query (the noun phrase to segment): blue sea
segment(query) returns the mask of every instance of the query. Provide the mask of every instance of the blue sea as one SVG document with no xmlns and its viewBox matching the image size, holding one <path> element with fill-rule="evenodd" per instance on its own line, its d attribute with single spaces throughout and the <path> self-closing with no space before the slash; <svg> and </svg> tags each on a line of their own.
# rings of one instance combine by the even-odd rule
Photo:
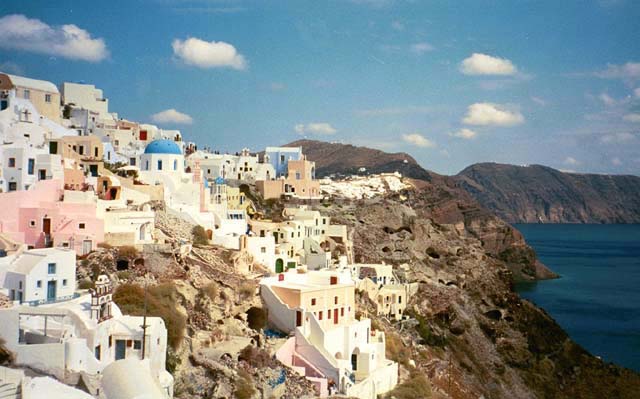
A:
<svg viewBox="0 0 640 399">
<path fill-rule="evenodd" d="M 640 372 L 640 225 L 517 224 L 516 228 L 522 232 L 528 243 L 534 248 L 542 262 L 562 277 L 558 279 L 520 284 L 516 287 L 521 296 L 533 302 L 548 312 L 568 333 L 578 343 L 593 354 L 603 359 Z"/>
</svg>

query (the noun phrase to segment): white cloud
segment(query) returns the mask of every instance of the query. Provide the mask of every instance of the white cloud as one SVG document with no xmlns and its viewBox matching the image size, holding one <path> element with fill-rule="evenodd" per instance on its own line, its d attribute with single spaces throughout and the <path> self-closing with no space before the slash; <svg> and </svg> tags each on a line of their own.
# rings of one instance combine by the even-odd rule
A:
<svg viewBox="0 0 640 399">
<path fill-rule="evenodd" d="M 573 166 L 580 165 L 580 162 L 574 158 L 572 157 L 566 157 L 563 163 L 566 165 L 570 165 Z"/>
<path fill-rule="evenodd" d="M 168 109 L 152 115 L 151 120 L 157 123 L 182 124 L 192 124 L 193 122 L 192 117 L 184 113 L 180 112 L 175 109 Z"/>
<path fill-rule="evenodd" d="M 419 147 L 427 148 L 431 148 L 435 147 L 435 143 L 422 135 L 418 133 L 412 133 L 410 134 L 403 134 L 402 137 L 403 141 Z"/>
<path fill-rule="evenodd" d="M 391 23 L 392 30 L 393 29 L 397 31 L 402 31 L 405 29 L 405 25 L 401 21 L 395 20 Z"/>
<path fill-rule="evenodd" d="M 547 105 L 547 101 L 539 97 L 533 96 L 530 97 L 532 101 L 541 106 L 545 106 Z"/>
<path fill-rule="evenodd" d="M 632 140 L 636 137 L 632 134 L 627 132 L 620 132 L 622 133 L 607 134 L 602 136 L 601 138 L 601 142 L 609 144 L 610 143 L 624 143 Z"/>
<path fill-rule="evenodd" d="M 411 45 L 410 47 L 410 51 L 415 54 L 420 55 L 433 50 L 435 49 L 432 45 L 426 42 L 419 42 L 421 43 L 416 43 Z"/>
<path fill-rule="evenodd" d="M 332 135 L 337 133 L 337 129 L 336 129 L 328 123 L 322 122 L 320 123 L 296 124 L 293 129 L 299 134 L 302 135 L 306 134 L 317 135 Z"/>
<path fill-rule="evenodd" d="M 521 124 L 525 121 L 524 117 L 519 111 L 506 108 L 506 107 L 499 104 L 489 103 L 475 103 L 468 107 L 467 115 L 463 118 L 463 123 L 470 125 L 486 126 L 490 125 L 497 126 L 513 126 Z"/>
<path fill-rule="evenodd" d="M 461 62 L 459 70 L 464 74 L 469 75 L 515 75 L 517 72 L 517 68 L 510 60 L 491 56 L 479 53 L 474 53 L 470 56 Z"/>
<path fill-rule="evenodd" d="M 69 24 L 58 26 L 51 26 L 37 19 L 32 19 L 20 14 L 13 14 L 0 18 L 0 48 L 20 50 L 77 60 L 96 62 L 106 59 L 109 55 L 104 39 L 100 38 L 92 38 L 89 32 L 73 24 Z"/>
<path fill-rule="evenodd" d="M 270 90 L 275 91 L 280 91 L 286 89 L 286 85 L 284 83 L 278 82 L 271 82 L 269 85 Z"/>
<path fill-rule="evenodd" d="M 235 47 L 229 43 L 223 42 L 207 41 L 192 37 L 185 40 L 176 39 L 172 42 L 173 54 L 186 64 L 202 68 L 228 67 L 238 70 L 243 70 L 247 68 L 247 64 L 243 55 L 239 54 Z"/>
<path fill-rule="evenodd" d="M 620 158 L 616 157 L 615 157 L 611 159 L 611 162 L 614 166 L 618 166 L 622 165 L 622 162 Z"/>
<path fill-rule="evenodd" d="M 629 81 L 630 80 L 635 80 L 640 79 L 640 62 L 636 63 L 632 62 L 628 62 L 622 65 L 608 64 L 607 69 L 595 73 L 596 76 L 607 79 L 620 79 Z"/>
<path fill-rule="evenodd" d="M 640 113 L 631 113 L 626 115 L 622 118 L 626 121 L 636 123 L 640 123 Z"/>
<path fill-rule="evenodd" d="M 469 140 L 469 139 L 473 139 L 477 136 L 476 132 L 470 129 L 466 128 L 463 128 L 455 132 L 449 133 L 450 136 Z"/>
<path fill-rule="evenodd" d="M 607 106 L 612 106 L 616 104 L 616 100 L 610 96 L 606 93 L 601 93 L 598 98 Z"/>
</svg>

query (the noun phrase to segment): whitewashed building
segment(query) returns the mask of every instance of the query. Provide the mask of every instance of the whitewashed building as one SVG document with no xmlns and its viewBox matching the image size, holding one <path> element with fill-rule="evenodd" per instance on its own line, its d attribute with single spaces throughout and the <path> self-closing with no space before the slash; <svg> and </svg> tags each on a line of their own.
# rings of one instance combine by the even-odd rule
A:
<svg viewBox="0 0 640 399">
<path fill-rule="evenodd" d="M 76 286 L 76 254 L 72 250 L 60 248 L 44 248 L 24 251 L 4 258 L 0 258 L 0 280 L 3 288 L 11 300 L 19 304 L 27 304 L 34 305 L 57 302 L 73 298 Z"/>
</svg>

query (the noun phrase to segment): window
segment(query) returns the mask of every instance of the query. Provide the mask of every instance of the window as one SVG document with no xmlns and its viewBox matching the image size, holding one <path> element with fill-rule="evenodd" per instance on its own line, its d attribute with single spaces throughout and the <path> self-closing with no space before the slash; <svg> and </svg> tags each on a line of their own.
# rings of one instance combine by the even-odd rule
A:
<svg viewBox="0 0 640 399">
<path fill-rule="evenodd" d="M 65 287 L 67 286 L 67 279 L 63 279 L 62 285 Z"/>
<path fill-rule="evenodd" d="M 344 307 L 342 307 L 341 310 L 340 315 L 342 316 L 340 317 L 344 316 Z"/>
<path fill-rule="evenodd" d="M 323 320 L 323 311 L 319 311 L 319 320 Z"/>
<path fill-rule="evenodd" d="M 266 253 L 266 247 L 261 247 L 261 253 Z"/>
<path fill-rule="evenodd" d="M 133 348 L 136 350 L 140 350 L 142 346 L 141 343 L 142 343 L 141 340 L 134 340 L 134 344 Z"/>
<path fill-rule="evenodd" d="M 94 157 L 98 157 L 98 153 L 99 151 L 98 147 L 94 147 Z"/>
<path fill-rule="evenodd" d="M 162 160 L 158 160 L 157 163 L 157 170 L 162 170 Z"/>
<path fill-rule="evenodd" d="M 28 175 L 34 175 L 35 161 L 35 159 L 31 158 L 29 158 L 28 161 Z"/>
<path fill-rule="evenodd" d="M 51 103 L 51 95 L 49 94 L 45 94 L 45 102 L 50 103 Z"/>
<path fill-rule="evenodd" d="M 130 164 L 131 166 L 135 166 L 136 164 L 136 159 L 134 158 L 130 158 Z"/>
<path fill-rule="evenodd" d="M 49 263 L 48 266 L 48 274 L 55 274 L 56 272 L 56 264 L 54 263 Z"/>
<path fill-rule="evenodd" d="M 29 225 L 31 227 L 35 227 L 36 225 L 36 221 L 34 220 L 30 220 Z"/>
<path fill-rule="evenodd" d="M 338 296 L 335 296 L 334 299 L 334 304 L 338 304 Z"/>
<path fill-rule="evenodd" d="M 22 281 L 19 281 L 19 289 L 21 290 L 23 286 L 23 285 Z"/>
<path fill-rule="evenodd" d="M 86 226 L 85 223 L 79 223 L 79 229 L 85 229 Z"/>
<path fill-rule="evenodd" d="M 24 89 L 23 94 L 23 98 L 26 99 L 30 99 L 30 91 L 28 89 Z"/>
<path fill-rule="evenodd" d="M 284 155 L 280 155 L 280 162 L 283 163 L 285 162 L 285 157 Z"/>
<path fill-rule="evenodd" d="M 15 182 L 9 182 L 9 185 L 8 190 L 11 191 L 16 191 L 17 189 L 17 183 Z"/>
<path fill-rule="evenodd" d="M 112 347 L 113 340 L 112 336 L 109 336 L 108 343 L 109 347 Z"/>
<path fill-rule="evenodd" d="M 316 305 L 316 298 L 312 298 L 311 301 L 311 305 L 314 306 Z"/>
<path fill-rule="evenodd" d="M 300 172 L 296 172 L 296 180 L 300 180 L 301 179 L 301 175 Z"/>
<path fill-rule="evenodd" d="M 101 360 L 101 349 L 100 345 L 99 345 L 95 347 L 95 357 L 97 360 Z"/>
<path fill-rule="evenodd" d="M 8 159 L 8 167 L 13 168 L 15 167 L 16 163 L 16 159 L 12 157 Z"/>
<path fill-rule="evenodd" d="M 37 282 L 37 288 L 42 288 L 42 282 L 43 281 L 39 280 Z"/>
<path fill-rule="evenodd" d="M 174 170 L 177 170 L 178 166 L 177 160 L 174 160 L 173 167 Z"/>
<path fill-rule="evenodd" d="M 398 303 L 401 304 L 402 302 L 402 297 L 400 296 L 398 296 Z"/>
</svg>

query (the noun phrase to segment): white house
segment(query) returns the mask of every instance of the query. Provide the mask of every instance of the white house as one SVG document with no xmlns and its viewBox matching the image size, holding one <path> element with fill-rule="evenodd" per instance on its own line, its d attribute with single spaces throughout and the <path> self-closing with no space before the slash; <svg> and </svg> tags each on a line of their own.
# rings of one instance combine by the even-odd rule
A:
<svg viewBox="0 0 640 399">
<path fill-rule="evenodd" d="M 269 323 L 280 330 L 295 334 L 275 353 L 278 359 L 314 383 L 322 396 L 326 396 L 329 386 L 335 386 L 342 394 L 365 399 L 372 399 L 393 389 L 398 380 L 398 364 L 385 358 L 385 337 L 383 332 L 373 330 L 369 319 L 355 319 L 355 285 L 348 270 L 340 271 L 313 271 L 302 273 L 293 271 L 262 279 L 260 285 L 261 296 L 268 309 Z"/>
<path fill-rule="evenodd" d="M 16 301 L 20 304 L 26 304 L 35 305 L 62 301 L 73 298 L 76 286 L 76 255 L 73 250 L 60 248 L 45 248 L 29 250 L 0 259 L 0 277 L 3 287 L 11 300 Z"/>
<path fill-rule="evenodd" d="M 147 362 L 152 376 L 169 399 L 173 395 L 173 378 L 165 369 L 167 342 L 167 331 L 163 320 L 158 317 L 146 317 L 146 329 L 143 330 L 144 318 L 135 316 L 125 316 L 111 300 L 112 288 L 107 276 L 100 276 L 96 283 L 96 288 L 90 293 L 71 300 L 37 306 L 15 306 L 0 310 L 0 336 L 4 338 L 6 348 L 15 354 L 15 365 L 29 367 L 60 378 L 68 377 L 72 373 L 84 372 L 95 378 L 99 378 L 103 370 L 118 360 L 127 359 L 143 360 Z"/>
</svg>

